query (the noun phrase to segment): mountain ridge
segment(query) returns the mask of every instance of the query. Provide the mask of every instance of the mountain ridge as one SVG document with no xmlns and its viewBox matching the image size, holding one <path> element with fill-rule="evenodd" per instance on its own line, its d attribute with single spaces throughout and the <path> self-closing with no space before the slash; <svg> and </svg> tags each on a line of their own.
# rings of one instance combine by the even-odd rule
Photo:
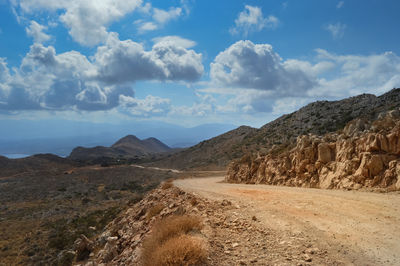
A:
<svg viewBox="0 0 400 266">
<path fill-rule="evenodd" d="M 369 120 L 373 120 L 377 118 L 380 113 L 395 109 L 400 107 L 400 88 L 395 88 L 379 96 L 371 94 L 362 94 L 340 100 L 332 101 L 317 101 L 309 104 L 292 113 L 284 115 L 264 125 L 258 129 L 247 127 L 240 127 L 218 136 L 201 142 L 196 145 L 184 150 L 160 159 L 155 164 L 160 166 L 184 169 L 212 167 L 221 169 L 226 167 L 231 160 L 238 159 L 247 154 L 266 154 L 272 151 L 286 150 L 295 146 L 297 137 L 311 133 L 317 135 L 321 135 L 343 129 L 347 123 L 356 118 L 363 118 Z"/>
<path fill-rule="evenodd" d="M 138 158 L 148 156 L 154 154 L 172 151 L 172 149 L 162 142 L 155 138 L 149 138 L 142 140 L 133 135 L 128 135 L 116 141 L 111 147 L 98 146 L 90 148 L 87 148 L 79 146 L 73 149 L 71 153 L 68 157 L 73 160 L 90 160 L 99 158 L 103 157 L 112 158 Z"/>
</svg>

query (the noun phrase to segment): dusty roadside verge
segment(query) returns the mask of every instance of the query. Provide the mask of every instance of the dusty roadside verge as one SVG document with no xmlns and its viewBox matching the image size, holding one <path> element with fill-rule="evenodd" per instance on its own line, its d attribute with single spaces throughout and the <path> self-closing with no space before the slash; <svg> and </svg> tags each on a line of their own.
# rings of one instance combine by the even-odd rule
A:
<svg viewBox="0 0 400 266">
<path fill-rule="evenodd" d="M 400 193 L 390 193 L 386 194 L 350 191 L 312 189 L 256 185 L 228 184 L 222 182 L 223 176 L 217 177 L 176 180 L 174 184 L 185 191 L 214 202 L 231 201 L 233 206 L 237 206 L 236 215 L 238 220 L 256 217 L 258 226 L 264 230 L 272 232 L 280 241 L 266 249 L 265 254 L 274 254 L 278 257 L 283 255 L 280 251 L 280 246 L 293 247 L 298 254 L 289 256 L 289 264 L 295 264 L 293 259 L 307 253 L 303 248 L 311 245 L 319 250 L 324 250 L 316 258 L 312 258 L 312 264 L 347 264 L 352 263 L 358 265 L 400 265 Z M 237 240 L 239 245 L 247 241 L 245 233 L 241 233 L 241 237 Z M 259 241 L 265 244 L 274 237 L 267 235 Z M 250 235 L 256 231 L 245 225 L 244 230 Z M 256 254 L 255 250 L 247 249 L 249 254 Z M 268 264 L 280 263 L 279 261 L 269 260 Z M 317 261 L 317 258 L 323 258 L 328 261 Z"/>
</svg>

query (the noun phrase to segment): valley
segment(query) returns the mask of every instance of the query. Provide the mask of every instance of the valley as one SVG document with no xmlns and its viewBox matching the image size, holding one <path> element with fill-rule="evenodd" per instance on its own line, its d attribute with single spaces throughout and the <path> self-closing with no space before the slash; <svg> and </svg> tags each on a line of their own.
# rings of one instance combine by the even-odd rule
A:
<svg viewBox="0 0 400 266">
<path fill-rule="evenodd" d="M 139 264 L 146 260 L 143 256 L 146 244 L 163 221 L 195 221 L 195 229 L 186 231 L 185 239 L 199 249 L 199 261 L 209 265 L 300 265 L 396 265 L 400 263 L 399 227 L 400 221 L 399 165 L 400 143 L 400 89 L 395 89 L 381 96 L 362 95 L 338 101 L 312 103 L 291 114 L 282 116 L 258 129 L 242 126 L 188 148 L 171 148 L 154 137 L 140 139 L 133 135 L 122 137 L 110 146 L 76 147 L 66 159 L 50 154 L 40 154 L 18 159 L 0 158 L 0 264 L 55 265 Z M 153 244 L 162 250 L 166 243 L 153 240 Z M 316 114 L 324 113 L 324 119 Z"/>
<path fill-rule="evenodd" d="M 105 226 L 117 216 L 120 212 L 141 199 L 146 192 L 154 188 L 164 180 L 177 175 L 171 172 L 137 168 L 128 165 L 104 167 L 99 165 L 87 166 L 80 166 L 63 159 L 64 164 L 52 161 L 47 161 L 47 167 L 35 170 L 23 168 L 0 172 L 0 265 L 9 265 L 20 264 L 29 265 L 60 264 L 68 264 L 68 251 L 74 249 L 74 242 L 82 234 L 88 237 L 92 237 L 101 232 Z M 39 159 L 29 158 L 21 160 L 30 160 L 38 167 Z"/>
</svg>

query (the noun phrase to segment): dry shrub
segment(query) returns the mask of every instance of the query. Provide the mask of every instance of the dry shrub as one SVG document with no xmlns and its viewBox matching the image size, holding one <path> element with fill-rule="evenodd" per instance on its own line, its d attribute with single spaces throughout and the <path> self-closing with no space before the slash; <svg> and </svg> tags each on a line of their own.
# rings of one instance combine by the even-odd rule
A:
<svg viewBox="0 0 400 266">
<path fill-rule="evenodd" d="M 151 264 L 154 265 L 198 265 L 203 264 L 206 260 L 208 254 L 207 249 L 205 245 L 203 240 L 197 237 L 192 236 L 188 235 L 181 235 L 176 237 L 172 238 L 167 241 L 157 249 L 155 250 Z"/>
<path fill-rule="evenodd" d="M 173 186 L 172 182 L 166 182 L 162 184 L 161 187 L 161 188 L 165 190 L 173 187 L 174 185 Z"/>
<path fill-rule="evenodd" d="M 154 265 L 154 255 L 160 253 L 164 248 L 165 244 L 170 240 L 184 235 L 192 231 L 197 231 L 201 229 L 203 225 L 198 217 L 192 216 L 178 216 L 174 215 L 165 218 L 155 223 L 153 227 L 153 230 L 149 237 L 146 238 L 143 243 L 142 254 L 142 258 L 144 265 Z M 180 249 L 180 252 L 190 252 Z M 180 265 L 186 265 L 185 263 Z"/>
<path fill-rule="evenodd" d="M 198 202 L 196 198 L 191 198 L 190 203 L 193 207 L 194 206 L 198 204 Z"/>
<path fill-rule="evenodd" d="M 153 217 L 158 214 L 164 209 L 164 205 L 160 203 L 161 204 L 157 204 L 150 208 L 147 212 L 146 216 L 147 220 L 149 220 Z"/>
</svg>

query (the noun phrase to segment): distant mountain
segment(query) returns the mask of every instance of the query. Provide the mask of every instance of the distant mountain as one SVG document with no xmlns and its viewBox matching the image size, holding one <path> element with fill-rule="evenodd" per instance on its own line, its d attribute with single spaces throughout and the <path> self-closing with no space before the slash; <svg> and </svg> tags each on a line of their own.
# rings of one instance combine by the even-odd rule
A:
<svg viewBox="0 0 400 266">
<path fill-rule="evenodd" d="M 38 155 L 30 156 L 25 158 L 17 159 L 9 159 L 3 156 L 0 156 L 0 177 L 9 176 L 28 172 L 47 171 L 54 171 L 67 170 L 80 165 L 68 159 L 59 157 L 55 155 L 51 154 L 36 154 Z"/>
<path fill-rule="evenodd" d="M 159 166 L 180 168 L 207 167 L 214 166 L 219 168 L 224 167 L 233 159 L 237 159 L 247 154 L 265 154 L 271 151 L 279 152 L 281 150 L 287 150 L 295 145 L 297 137 L 303 135 L 310 133 L 317 135 L 322 135 L 329 132 L 334 132 L 343 129 L 346 124 L 353 119 L 360 118 L 371 121 L 377 119 L 378 115 L 400 107 L 400 89 L 394 89 L 378 97 L 371 94 L 365 94 L 336 101 L 319 101 L 311 103 L 304 107 L 290 114 L 284 115 L 258 129 L 243 126 L 221 135 L 202 142 L 190 148 L 161 159 L 154 164 L 161 165 Z"/>
<path fill-rule="evenodd" d="M 206 124 L 190 128 L 183 127 L 178 125 L 156 121 L 152 122 L 148 121 L 136 122 L 136 121 L 112 124 L 110 123 L 99 123 L 83 122 L 64 120 L 6 120 L 4 119 L 0 121 L 1 126 L 0 145 L 0 154 L 23 154 L 52 153 L 61 156 L 67 156 L 71 153 L 72 149 L 78 146 L 88 147 L 103 146 L 110 146 L 118 139 L 125 135 L 132 134 L 141 139 L 151 136 L 158 139 L 170 147 L 175 148 L 182 148 L 192 146 L 202 141 L 236 128 L 236 126 L 228 124 Z"/>
<path fill-rule="evenodd" d="M 142 140 L 133 135 L 127 135 L 119 140 L 110 147 L 98 146 L 92 148 L 88 148 L 80 147 L 74 148 L 69 156 L 70 159 L 75 160 L 90 160 L 103 157 L 114 158 L 138 158 L 148 156 L 154 154 L 160 153 L 167 152 L 172 149 L 154 137 Z"/>
</svg>

